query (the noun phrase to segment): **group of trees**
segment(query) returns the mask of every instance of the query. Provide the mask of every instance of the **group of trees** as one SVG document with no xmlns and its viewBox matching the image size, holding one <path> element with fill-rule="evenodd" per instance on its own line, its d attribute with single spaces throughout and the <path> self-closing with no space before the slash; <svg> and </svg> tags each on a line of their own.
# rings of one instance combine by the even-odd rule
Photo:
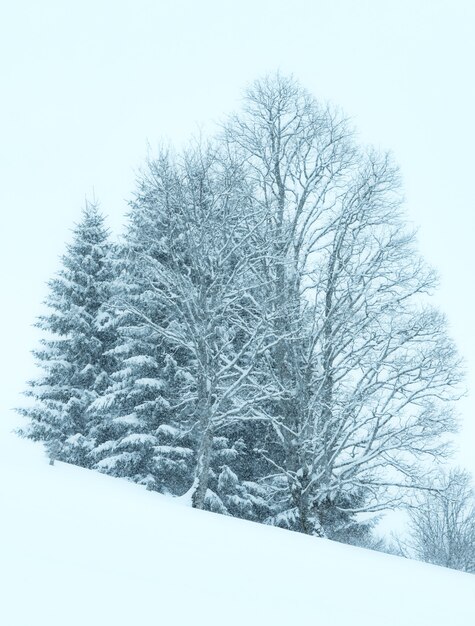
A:
<svg viewBox="0 0 475 626">
<path fill-rule="evenodd" d="M 442 457 L 454 422 L 452 407 L 461 375 L 457 354 L 446 332 L 444 318 L 427 299 L 437 281 L 418 255 L 402 214 L 399 175 L 389 156 L 358 147 L 346 120 L 333 107 L 321 105 L 293 80 L 275 75 L 257 82 L 248 90 L 242 112 L 231 117 L 215 140 L 194 145 L 180 155 L 165 149 L 148 162 L 140 176 L 122 242 L 111 244 L 96 205 L 88 204 L 58 276 L 50 283 L 49 312 L 37 324 L 48 333 L 36 354 L 44 375 L 30 384 L 28 393 L 36 401 L 22 411 L 29 420 L 24 435 L 45 442 L 50 457 L 131 479 L 152 489 L 190 499 L 191 505 L 346 541 L 365 542 L 370 529 L 359 513 L 376 512 L 403 502 L 410 491 L 427 486 L 424 460 Z"/>
</svg>

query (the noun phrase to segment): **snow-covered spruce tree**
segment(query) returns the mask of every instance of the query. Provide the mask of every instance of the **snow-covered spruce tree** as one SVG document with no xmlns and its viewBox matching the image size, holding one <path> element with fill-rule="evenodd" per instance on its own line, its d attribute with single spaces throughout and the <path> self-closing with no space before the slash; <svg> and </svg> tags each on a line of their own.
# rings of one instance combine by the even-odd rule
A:
<svg viewBox="0 0 475 626">
<path fill-rule="evenodd" d="M 169 263 L 169 248 L 167 218 L 156 201 L 154 189 L 143 178 L 130 208 L 128 225 L 117 259 L 117 275 L 105 322 L 115 330 L 118 340 L 110 353 L 117 363 L 106 392 L 94 404 L 94 409 L 104 417 L 94 434 L 95 446 L 91 454 L 96 468 L 105 473 L 129 479 L 163 493 L 182 494 L 190 484 L 192 452 L 190 434 L 184 431 L 177 417 L 183 383 L 184 367 L 188 357 L 186 351 L 170 343 L 164 335 L 143 321 L 144 316 L 160 329 L 168 323 L 168 308 L 152 287 L 151 262 Z"/>
<path fill-rule="evenodd" d="M 25 394 L 34 400 L 33 404 L 18 411 L 30 420 L 28 425 L 20 431 L 22 435 L 35 440 L 43 441 L 52 462 L 56 459 L 88 467 L 90 463 L 88 454 L 91 448 L 90 434 L 100 418 L 96 412 L 91 410 L 91 404 L 102 394 L 109 384 L 109 375 L 113 367 L 114 358 L 107 353 L 114 344 L 115 338 L 113 329 L 103 328 L 100 322 L 104 304 L 108 301 L 113 277 L 112 271 L 111 248 L 103 218 L 96 204 L 87 202 L 80 222 L 73 231 L 73 240 L 62 259 L 62 268 L 49 284 L 50 291 L 45 303 L 50 311 L 40 316 L 36 324 L 44 333 L 40 348 L 33 353 L 42 372 L 40 377 L 31 381 Z"/>
<path fill-rule="evenodd" d="M 231 118 L 225 134 L 229 149 L 236 150 L 247 167 L 254 206 L 262 211 L 262 226 L 257 233 L 269 251 L 258 269 L 267 288 L 258 293 L 262 309 L 270 311 L 276 343 L 254 373 L 258 388 L 269 391 L 261 407 L 274 431 L 273 439 L 255 443 L 268 463 L 267 485 L 276 513 L 268 520 L 313 534 L 342 533 L 341 523 L 355 525 L 357 512 L 372 511 L 396 504 L 405 489 L 421 487 L 419 463 L 443 452 L 443 436 L 454 427 L 449 401 L 456 397 L 460 373 L 456 352 L 446 333 L 443 317 L 423 300 L 434 285 L 434 278 L 415 253 L 414 237 L 406 231 L 400 207 L 397 172 L 387 157 L 359 150 L 344 119 L 330 107 L 320 105 L 294 81 L 278 75 L 256 82 L 247 93 L 244 112 Z"/>
</svg>

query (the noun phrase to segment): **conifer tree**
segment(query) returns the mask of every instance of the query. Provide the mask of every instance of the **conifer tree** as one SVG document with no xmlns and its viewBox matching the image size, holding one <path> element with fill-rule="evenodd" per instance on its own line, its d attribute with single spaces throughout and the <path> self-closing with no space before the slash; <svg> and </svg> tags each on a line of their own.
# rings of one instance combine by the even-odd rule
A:
<svg viewBox="0 0 475 626">
<path fill-rule="evenodd" d="M 45 333 L 39 349 L 33 352 L 42 373 L 40 377 L 29 382 L 29 387 L 25 394 L 34 400 L 32 405 L 18 410 L 30 421 L 20 434 L 32 439 L 43 441 L 52 462 L 56 459 L 84 466 L 90 466 L 88 454 L 91 447 L 90 434 L 98 419 L 97 413 L 90 410 L 91 404 L 107 388 L 113 359 L 105 353 L 113 346 L 114 335 L 110 328 L 104 328 L 101 322 L 104 304 L 109 299 L 112 279 L 111 248 L 103 218 L 96 204 L 87 202 L 80 222 L 73 231 L 73 240 L 62 259 L 62 267 L 55 278 L 49 282 L 50 291 L 45 302 L 49 311 L 38 318 L 36 326 Z"/>
<path fill-rule="evenodd" d="M 167 263 L 170 254 L 165 215 L 155 200 L 155 190 L 144 177 L 130 209 L 128 225 L 117 260 L 117 276 L 109 306 L 109 322 L 117 334 L 117 341 L 111 353 L 116 360 L 116 366 L 105 394 L 94 403 L 94 408 L 104 416 L 95 436 L 95 447 L 92 453 L 96 468 L 105 473 L 126 478 L 161 492 L 181 495 L 190 481 L 192 451 L 189 434 L 183 433 L 176 406 L 180 404 L 180 391 L 186 354 L 170 344 L 163 336 L 144 321 L 144 315 L 158 328 L 165 327 L 168 312 L 163 300 L 158 297 L 151 284 L 151 262 Z"/>
</svg>

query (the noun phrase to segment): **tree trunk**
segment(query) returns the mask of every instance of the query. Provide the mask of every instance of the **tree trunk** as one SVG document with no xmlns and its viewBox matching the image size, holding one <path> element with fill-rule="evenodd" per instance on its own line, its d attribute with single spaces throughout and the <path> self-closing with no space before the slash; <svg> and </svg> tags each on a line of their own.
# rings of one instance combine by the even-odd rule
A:
<svg viewBox="0 0 475 626">
<path fill-rule="evenodd" d="M 305 534 L 322 538 L 326 536 L 316 505 L 312 505 L 305 496 L 301 498 L 299 508 L 299 515 L 302 529 Z"/>
<path fill-rule="evenodd" d="M 193 508 L 203 509 L 204 507 L 206 494 L 208 487 L 210 466 L 213 438 L 213 433 L 211 427 L 208 425 L 203 432 L 198 453 L 197 463 L 195 473 L 195 489 L 192 496 L 192 504 Z"/>
</svg>

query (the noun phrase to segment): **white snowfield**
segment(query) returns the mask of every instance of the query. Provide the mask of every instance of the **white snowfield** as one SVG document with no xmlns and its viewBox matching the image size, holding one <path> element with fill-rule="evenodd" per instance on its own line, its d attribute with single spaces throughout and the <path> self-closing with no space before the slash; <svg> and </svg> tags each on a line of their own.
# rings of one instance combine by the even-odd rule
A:
<svg viewBox="0 0 475 626">
<path fill-rule="evenodd" d="M 13 424 L 4 421 L 0 428 L 0 625 L 5 626 L 139 626 L 148 625 L 179 626 L 298 626 L 473 626 L 475 622 L 475 576 L 469 575 L 277 529 L 190 509 L 169 498 L 147 491 L 140 486 L 60 463 L 51 468 L 39 445 L 23 441 L 8 433 Z"/>
</svg>

